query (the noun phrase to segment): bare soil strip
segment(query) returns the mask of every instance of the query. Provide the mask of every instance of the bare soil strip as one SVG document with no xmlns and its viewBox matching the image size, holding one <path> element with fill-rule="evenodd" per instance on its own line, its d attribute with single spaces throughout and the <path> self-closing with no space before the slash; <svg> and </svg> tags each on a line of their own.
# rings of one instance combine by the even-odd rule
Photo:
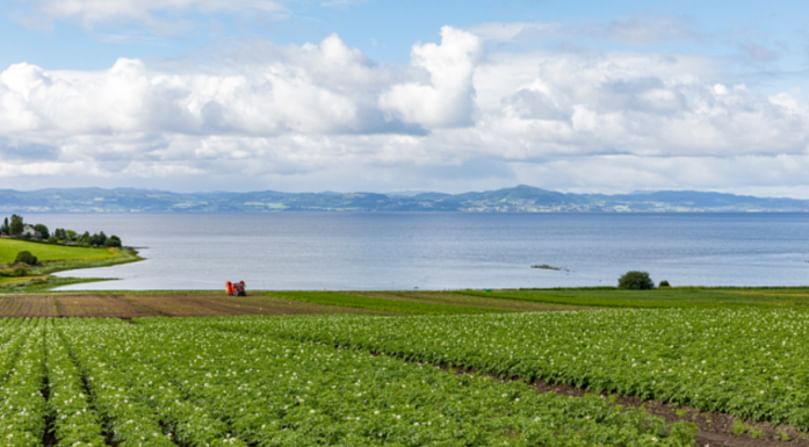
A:
<svg viewBox="0 0 809 447">
<path fill-rule="evenodd" d="M 56 416 L 49 407 L 50 405 L 50 387 L 49 376 L 50 372 L 47 365 L 48 352 L 47 345 L 44 338 L 47 336 L 47 328 L 42 340 L 45 356 L 43 360 L 45 363 L 45 371 L 42 382 L 40 392 L 45 402 L 46 410 L 44 418 L 44 428 L 42 442 L 43 447 L 52 447 L 57 445 L 58 441 L 55 435 L 55 422 Z"/>
<path fill-rule="evenodd" d="M 27 296 L 11 296 L 0 298 L 0 317 L 9 316 L 57 316 L 57 306 L 55 300 L 51 297 L 47 296 L 43 296 L 32 299 Z"/>
<path fill-rule="evenodd" d="M 367 313 L 361 309 L 355 309 L 286 300 L 267 296 L 247 297 L 229 297 L 222 294 L 205 294 L 129 295 L 125 294 L 73 295 L 37 295 L 31 294 L 0 297 L 0 317 L 105 317 L 130 318 L 156 316 L 216 316 L 239 315 L 277 315 L 310 314 Z"/>
</svg>

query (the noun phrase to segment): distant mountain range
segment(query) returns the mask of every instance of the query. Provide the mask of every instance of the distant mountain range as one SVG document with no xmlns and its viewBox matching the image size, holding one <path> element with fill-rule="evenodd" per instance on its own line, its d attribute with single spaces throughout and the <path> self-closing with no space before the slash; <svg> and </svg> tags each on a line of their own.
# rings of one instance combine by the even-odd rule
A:
<svg viewBox="0 0 809 447">
<path fill-rule="evenodd" d="M 270 191 L 240 193 L 222 192 L 196 193 L 176 193 L 163 191 L 126 188 L 111 189 L 91 188 L 48 189 L 30 191 L 0 190 L 0 213 L 34 213 L 40 212 L 79 213 L 177 213 L 246 212 L 257 213 L 292 211 L 357 211 L 374 212 L 429 211 L 480 213 L 606 212 L 809 212 L 809 200 L 782 198 L 764 198 L 711 192 L 677 191 L 644 192 L 616 195 L 563 193 L 522 185 L 492 191 L 451 194 L 429 192 L 408 194 L 353 193 L 289 193 Z"/>
</svg>

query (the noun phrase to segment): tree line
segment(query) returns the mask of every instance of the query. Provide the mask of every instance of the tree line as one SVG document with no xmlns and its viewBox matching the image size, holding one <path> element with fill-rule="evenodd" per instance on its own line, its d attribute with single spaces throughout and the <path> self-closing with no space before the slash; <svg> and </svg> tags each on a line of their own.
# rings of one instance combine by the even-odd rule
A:
<svg viewBox="0 0 809 447">
<path fill-rule="evenodd" d="M 5 217 L 0 228 L 0 236 L 14 238 L 39 241 L 44 242 L 63 245 L 85 246 L 94 247 L 114 247 L 119 248 L 123 245 L 121 239 L 116 235 L 107 235 L 102 231 L 95 233 L 91 233 L 87 231 L 80 233 L 73 230 L 61 228 L 57 228 L 50 232 L 48 227 L 43 224 L 27 224 L 21 216 L 14 214 L 10 217 Z"/>
</svg>

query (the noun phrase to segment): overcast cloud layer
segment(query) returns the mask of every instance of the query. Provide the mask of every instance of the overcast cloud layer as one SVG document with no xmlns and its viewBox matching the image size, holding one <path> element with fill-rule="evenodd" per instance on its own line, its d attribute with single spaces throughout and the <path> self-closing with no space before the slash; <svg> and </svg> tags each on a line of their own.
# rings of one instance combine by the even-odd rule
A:
<svg viewBox="0 0 809 447">
<path fill-rule="evenodd" d="M 233 46 L 206 59 L 168 62 L 121 58 L 102 71 L 66 71 L 19 62 L 0 70 L 0 186 L 27 189 L 49 186 L 134 186 L 189 190 L 436 190 L 455 191 L 501 187 L 524 183 L 560 190 L 618 192 L 642 189 L 705 189 L 769 195 L 809 196 L 809 106 L 803 93 L 789 85 L 767 92 L 735 81 L 720 61 L 696 55 L 639 52 L 518 49 L 500 44 L 557 32 L 552 24 L 492 23 L 465 30 L 448 26 L 436 31 L 435 41 L 413 43 L 409 65 L 379 64 L 332 33 L 316 43 L 280 46 L 262 40 Z M 53 17 L 72 17 L 89 24 L 112 17 L 152 21 L 160 8 L 229 9 L 235 2 L 175 0 L 171 2 L 119 2 L 115 8 L 83 8 L 90 3 L 110 6 L 111 2 L 39 2 Z M 648 36 L 626 24 L 619 28 L 625 39 L 664 39 L 687 32 L 675 23 Z M 283 13 L 277 2 L 253 0 L 241 6 Z M 610 33 L 607 26 L 590 32 Z"/>
</svg>

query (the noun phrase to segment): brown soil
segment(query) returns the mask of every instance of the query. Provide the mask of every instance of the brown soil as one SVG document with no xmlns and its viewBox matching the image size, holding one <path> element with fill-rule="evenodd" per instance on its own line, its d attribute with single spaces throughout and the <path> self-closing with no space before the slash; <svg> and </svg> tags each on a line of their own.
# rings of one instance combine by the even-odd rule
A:
<svg viewBox="0 0 809 447">
<path fill-rule="evenodd" d="M 699 446 L 722 447 L 777 447 L 781 446 L 804 447 L 809 446 L 809 435 L 793 427 L 773 424 L 764 422 L 749 422 L 725 413 L 703 411 L 695 408 L 675 405 L 653 400 L 644 400 L 637 397 L 632 397 L 612 395 L 604 395 L 608 398 L 625 407 L 641 408 L 670 422 L 685 421 L 694 423 L 698 428 L 697 441 Z M 554 385 L 539 381 L 532 384 L 538 390 L 544 392 L 553 392 L 566 395 L 577 396 L 584 395 L 586 391 L 572 386 L 564 385 Z M 744 429 L 745 433 L 734 433 L 734 422 Z"/>
<path fill-rule="evenodd" d="M 331 314 L 349 312 L 362 313 L 362 309 L 352 309 L 293 301 L 264 296 L 258 297 L 229 297 L 224 294 L 205 294 L 127 295 L 106 294 L 18 295 L 0 297 L 0 317 L 109 317 L 128 318 L 154 316 L 215 316 L 238 315 Z"/>
<path fill-rule="evenodd" d="M 704 447 L 809 447 L 809 434 L 794 427 L 763 422 L 750 422 L 726 413 L 704 411 L 695 408 L 651 400 L 644 400 L 637 397 L 602 394 L 606 398 L 625 407 L 640 408 L 669 422 L 691 422 L 697 426 L 697 446 Z M 550 392 L 572 396 L 582 396 L 589 391 L 569 385 L 551 384 L 538 380 L 530 384 L 540 392 Z M 443 366 L 439 368 L 454 371 L 459 374 L 480 374 L 503 380 L 491 374 L 484 374 L 474 369 Z M 522 381 L 517 376 L 505 381 Z M 739 426 L 734 431 L 734 425 Z"/>
<path fill-rule="evenodd" d="M 22 296 L 11 296 L 0 300 L 0 316 L 26 316 L 30 315 L 43 316 L 58 316 L 58 311 L 56 301 L 50 297 L 41 297 L 40 299 L 32 300 Z"/>
</svg>

